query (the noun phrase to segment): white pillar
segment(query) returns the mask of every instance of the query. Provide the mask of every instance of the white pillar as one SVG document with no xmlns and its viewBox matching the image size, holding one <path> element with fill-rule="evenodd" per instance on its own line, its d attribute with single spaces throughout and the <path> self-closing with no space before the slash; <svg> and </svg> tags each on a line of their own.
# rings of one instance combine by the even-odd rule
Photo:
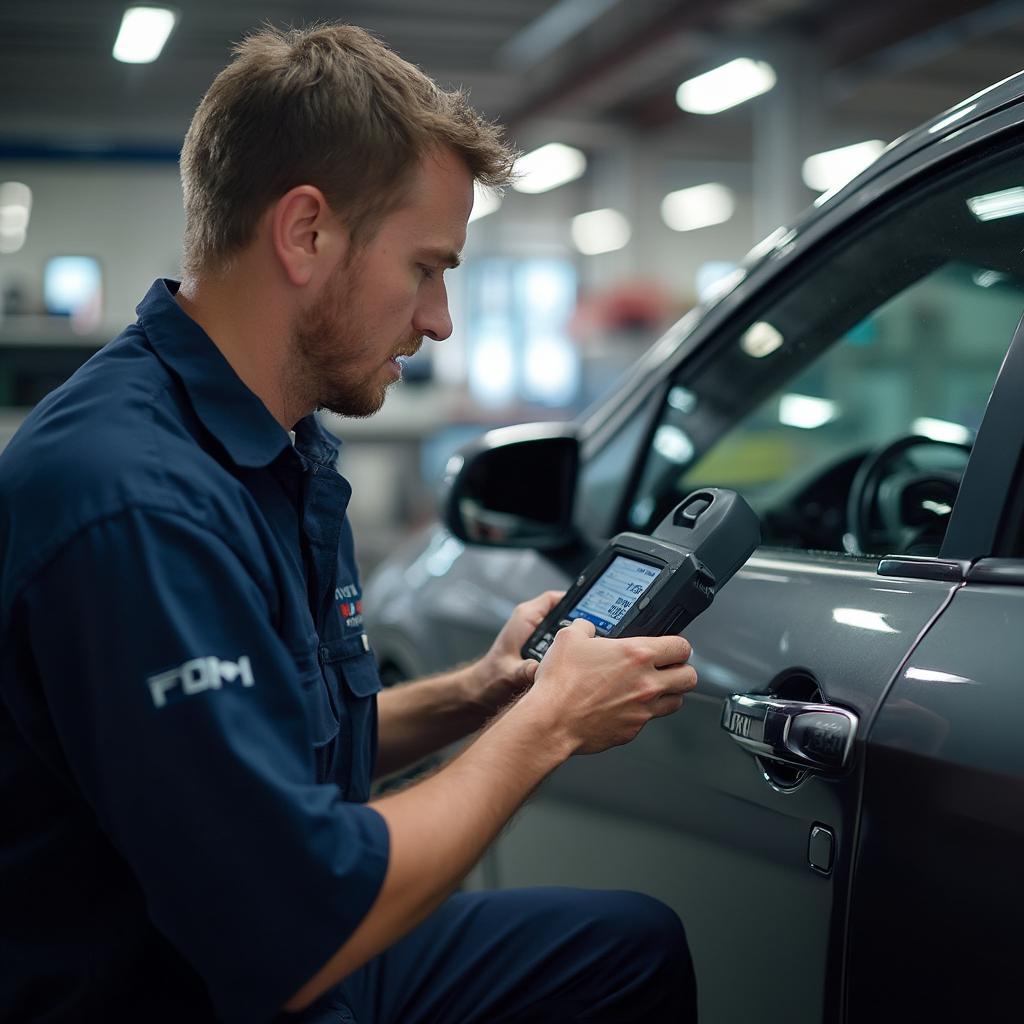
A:
<svg viewBox="0 0 1024 1024">
<path fill-rule="evenodd" d="M 781 225 L 787 225 L 814 200 L 814 194 L 802 183 L 801 170 L 804 159 L 817 149 L 821 136 L 823 79 L 821 58 L 816 48 L 807 41 L 789 38 L 768 43 L 760 56 L 771 63 L 777 75 L 776 85 L 771 91 L 755 100 L 753 144 L 754 215 L 755 237 L 759 240 Z"/>
<path fill-rule="evenodd" d="M 577 213 L 606 208 L 615 209 L 626 217 L 630 224 L 632 233 L 630 242 L 625 248 L 592 256 L 581 256 L 582 282 L 588 289 L 600 289 L 625 278 L 634 276 L 637 262 L 635 248 L 637 241 L 637 209 L 643 198 L 638 193 L 636 150 L 625 135 L 620 143 L 605 146 L 592 155 L 590 199 L 585 209 L 573 211 Z"/>
</svg>

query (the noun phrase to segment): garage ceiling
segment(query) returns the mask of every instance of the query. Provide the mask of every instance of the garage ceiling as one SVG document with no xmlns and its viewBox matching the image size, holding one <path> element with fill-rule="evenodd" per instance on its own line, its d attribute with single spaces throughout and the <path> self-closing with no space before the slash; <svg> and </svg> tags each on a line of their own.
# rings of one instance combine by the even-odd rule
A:
<svg viewBox="0 0 1024 1024">
<path fill-rule="evenodd" d="M 493 0 L 356 0 L 327 3 L 304 0 L 177 0 L 180 21 L 159 61 L 137 67 L 116 63 L 109 54 L 125 4 L 108 0 L 0 0 L 0 156 L 39 146 L 85 150 L 145 145 L 175 150 L 204 88 L 228 59 L 232 42 L 260 23 L 303 24 L 318 19 L 346 20 L 368 27 L 443 83 L 466 85 L 478 107 L 508 123 L 522 142 L 553 119 L 662 139 L 671 150 L 736 157 L 749 154 L 750 112 L 741 109 L 714 119 L 686 116 L 672 102 L 677 82 L 734 55 L 761 55 L 790 66 L 815 60 L 822 71 L 823 117 L 837 135 L 869 125 L 891 138 L 987 84 L 1020 70 L 1024 60 L 1024 3 L 1019 0 L 859 0 L 857 4 L 820 0 Z"/>
</svg>

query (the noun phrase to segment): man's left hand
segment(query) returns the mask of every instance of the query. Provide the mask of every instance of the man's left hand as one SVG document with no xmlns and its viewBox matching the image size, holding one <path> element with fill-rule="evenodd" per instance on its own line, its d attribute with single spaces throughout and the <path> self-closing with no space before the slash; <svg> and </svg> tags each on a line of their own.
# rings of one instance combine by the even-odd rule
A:
<svg viewBox="0 0 1024 1024">
<path fill-rule="evenodd" d="M 563 591 L 548 591 L 532 599 L 517 605 L 508 621 L 496 638 L 488 652 L 469 669 L 469 699 L 491 713 L 498 711 L 532 684 L 539 663 L 531 659 L 524 660 L 520 653 L 522 647 L 539 624 L 564 595 Z"/>
</svg>

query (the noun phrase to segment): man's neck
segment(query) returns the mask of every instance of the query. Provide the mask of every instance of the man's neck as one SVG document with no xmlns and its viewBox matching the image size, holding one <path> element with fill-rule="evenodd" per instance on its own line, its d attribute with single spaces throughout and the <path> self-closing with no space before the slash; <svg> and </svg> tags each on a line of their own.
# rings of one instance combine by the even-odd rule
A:
<svg viewBox="0 0 1024 1024">
<path fill-rule="evenodd" d="M 245 385 L 260 399 L 285 430 L 290 430 L 299 419 L 312 410 L 295 408 L 295 403 L 289 400 L 286 387 L 290 332 L 287 313 L 279 302 L 268 301 L 275 291 L 256 274 L 247 274 L 236 270 L 223 277 L 195 277 L 184 280 L 175 298 L 183 311 L 203 329 Z"/>
</svg>

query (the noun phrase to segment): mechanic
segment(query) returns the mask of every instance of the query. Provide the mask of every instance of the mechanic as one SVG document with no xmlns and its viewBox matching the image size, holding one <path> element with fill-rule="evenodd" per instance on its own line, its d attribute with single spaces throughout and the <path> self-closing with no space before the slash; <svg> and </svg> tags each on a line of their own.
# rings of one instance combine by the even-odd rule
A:
<svg viewBox="0 0 1024 1024">
<path fill-rule="evenodd" d="M 696 680 L 684 638 L 600 639 L 583 619 L 561 632 L 540 669 L 518 650 L 559 595 L 549 593 L 518 607 L 486 656 L 458 671 L 382 691 L 366 634 L 346 508 L 351 488 L 334 469 L 338 448 L 312 415 L 318 407 L 355 417 L 373 414 L 424 337 L 443 341 L 451 332 L 443 273 L 458 264 L 476 182 L 507 183 L 514 155 L 496 128 L 363 31 L 347 25 L 280 32 L 268 28 L 242 42 L 197 109 L 180 156 L 186 219 L 183 284 L 158 280 L 138 307 L 138 320 L 35 408 L 0 459 L 0 803 L 0 1018 L 6 1021 L 322 1021 L 397 1022 L 694 1020 L 695 986 L 683 929 L 674 912 L 642 894 L 561 889 L 456 893 L 460 881 L 536 786 L 566 758 L 630 741 L 649 719 L 676 711 Z M 482 729 L 440 772 L 372 801 L 371 780 Z"/>
</svg>

